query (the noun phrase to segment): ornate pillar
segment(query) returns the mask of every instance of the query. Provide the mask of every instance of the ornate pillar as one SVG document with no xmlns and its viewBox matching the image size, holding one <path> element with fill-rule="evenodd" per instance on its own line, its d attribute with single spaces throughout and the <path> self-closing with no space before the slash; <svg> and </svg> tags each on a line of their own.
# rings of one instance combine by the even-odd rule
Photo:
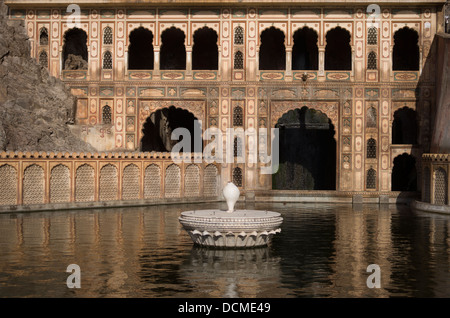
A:
<svg viewBox="0 0 450 318">
<path fill-rule="evenodd" d="M 287 46 L 286 49 L 286 64 L 285 79 L 288 81 L 292 81 L 292 46 Z"/>
<path fill-rule="evenodd" d="M 320 46 L 318 47 L 319 55 L 319 69 L 318 76 L 325 76 L 325 72 L 324 68 L 325 62 L 325 46 Z"/>
<path fill-rule="evenodd" d="M 186 46 L 186 77 L 188 77 L 192 78 L 192 46 Z"/>
<path fill-rule="evenodd" d="M 155 46 L 154 49 L 154 70 L 153 74 L 155 78 L 159 78 L 160 76 L 160 46 Z"/>
</svg>

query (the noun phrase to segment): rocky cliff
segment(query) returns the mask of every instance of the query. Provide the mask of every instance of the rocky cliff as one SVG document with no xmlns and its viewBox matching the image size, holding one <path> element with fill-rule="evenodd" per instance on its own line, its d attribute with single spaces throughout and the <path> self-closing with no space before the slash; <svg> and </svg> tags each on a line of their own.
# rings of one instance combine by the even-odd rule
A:
<svg viewBox="0 0 450 318">
<path fill-rule="evenodd" d="M 49 75 L 47 69 L 39 65 L 36 60 L 30 57 L 30 46 L 23 22 L 8 19 L 7 14 L 8 7 L 0 0 L 0 151 L 95 151 L 93 147 L 83 141 L 72 133 L 68 126 L 73 122 L 75 114 L 75 99 L 63 82 Z"/>
</svg>

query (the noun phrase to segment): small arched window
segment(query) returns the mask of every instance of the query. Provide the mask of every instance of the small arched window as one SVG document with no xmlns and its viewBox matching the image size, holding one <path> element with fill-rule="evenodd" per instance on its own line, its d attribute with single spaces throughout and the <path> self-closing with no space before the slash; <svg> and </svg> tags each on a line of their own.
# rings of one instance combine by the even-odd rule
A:
<svg viewBox="0 0 450 318">
<path fill-rule="evenodd" d="M 103 40 L 103 44 L 107 45 L 111 45 L 113 42 L 113 35 L 112 28 L 108 26 L 104 29 Z"/>
<path fill-rule="evenodd" d="M 376 70 L 377 68 L 377 57 L 375 52 L 373 51 L 371 51 L 368 55 L 367 65 L 367 69 L 372 70 Z"/>
<path fill-rule="evenodd" d="M 376 158 L 376 143 L 375 139 L 371 138 L 367 140 L 367 158 Z"/>
<path fill-rule="evenodd" d="M 42 27 L 40 31 L 39 42 L 40 45 L 48 45 L 48 31 L 46 27 Z"/>
<path fill-rule="evenodd" d="M 244 68 L 244 64 L 243 53 L 241 51 L 237 51 L 234 56 L 234 69 L 242 69 Z"/>
<path fill-rule="evenodd" d="M 376 189 L 376 171 L 372 168 L 371 168 L 367 171 L 366 184 L 366 188 L 369 189 Z"/>
<path fill-rule="evenodd" d="M 242 107 L 238 106 L 236 106 L 233 111 L 233 125 L 236 126 L 243 126 L 243 111 Z"/>
<path fill-rule="evenodd" d="M 368 30 L 367 44 L 370 45 L 377 45 L 377 28 L 375 27 L 370 27 Z"/>
<path fill-rule="evenodd" d="M 112 69 L 112 64 L 113 66 L 112 59 L 112 55 L 110 51 L 106 51 L 104 54 L 103 59 L 103 69 Z"/>
<path fill-rule="evenodd" d="M 242 170 L 238 167 L 237 167 L 233 169 L 233 183 L 238 187 L 242 187 Z"/>
<path fill-rule="evenodd" d="M 235 28 L 234 35 L 234 44 L 237 45 L 243 45 L 244 43 L 244 29 L 240 26 L 239 26 Z"/>
<path fill-rule="evenodd" d="M 109 105 L 104 105 L 102 109 L 102 120 L 103 124 L 110 124 L 112 123 L 112 119 L 111 108 Z"/>
</svg>

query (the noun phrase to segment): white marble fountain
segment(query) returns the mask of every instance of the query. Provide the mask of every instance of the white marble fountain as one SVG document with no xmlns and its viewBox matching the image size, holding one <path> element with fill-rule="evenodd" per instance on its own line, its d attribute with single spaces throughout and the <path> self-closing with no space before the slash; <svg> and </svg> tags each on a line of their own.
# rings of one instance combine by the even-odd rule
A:
<svg viewBox="0 0 450 318">
<path fill-rule="evenodd" d="M 239 189 L 231 182 L 222 190 L 228 207 L 228 211 L 218 210 L 197 210 L 182 212 L 179 221 L 190 236 L 194 243 L 203 246 L 223 248 L 242 248 L 263 246 L 269 244 L 273 236 L 281 231 L 280 226 L 283 220 L 280 213 L 268 211 L 254 210 L 235 210 L 234 207 L 240 195 Z"/>
</svg>

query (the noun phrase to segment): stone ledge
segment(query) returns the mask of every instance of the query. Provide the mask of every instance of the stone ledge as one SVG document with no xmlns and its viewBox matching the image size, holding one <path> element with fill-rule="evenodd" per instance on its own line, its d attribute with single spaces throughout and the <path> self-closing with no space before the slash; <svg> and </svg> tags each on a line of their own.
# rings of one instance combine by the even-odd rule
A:
<svg viewBox="0 0 450 318">
<path fill-rule="evenodd" d="M 160 205 L 187 204 L 210 203 L 216 203 L 224 201 L 217 198 L 195 197 L 193 198 L 175 198 L 153 199 L 129 200 L 101 201 L 79 202 L 55 203 L 28 205 L 10 205 L 0 206 L 0 213 L 16 213 L 37 212 L 52 211 L 69 210 L 92 209 L 114 208 L 129 207 L 136 207 Z"/>
<path fill-rule="evenodd" d="M 436 205 L 419 201 L 416 200 L 412 202 L 411 207 L 412 209 L 417 211 L 433 213 L 444 214 L 450 215 L 450 205 Z"/>
</svg>

